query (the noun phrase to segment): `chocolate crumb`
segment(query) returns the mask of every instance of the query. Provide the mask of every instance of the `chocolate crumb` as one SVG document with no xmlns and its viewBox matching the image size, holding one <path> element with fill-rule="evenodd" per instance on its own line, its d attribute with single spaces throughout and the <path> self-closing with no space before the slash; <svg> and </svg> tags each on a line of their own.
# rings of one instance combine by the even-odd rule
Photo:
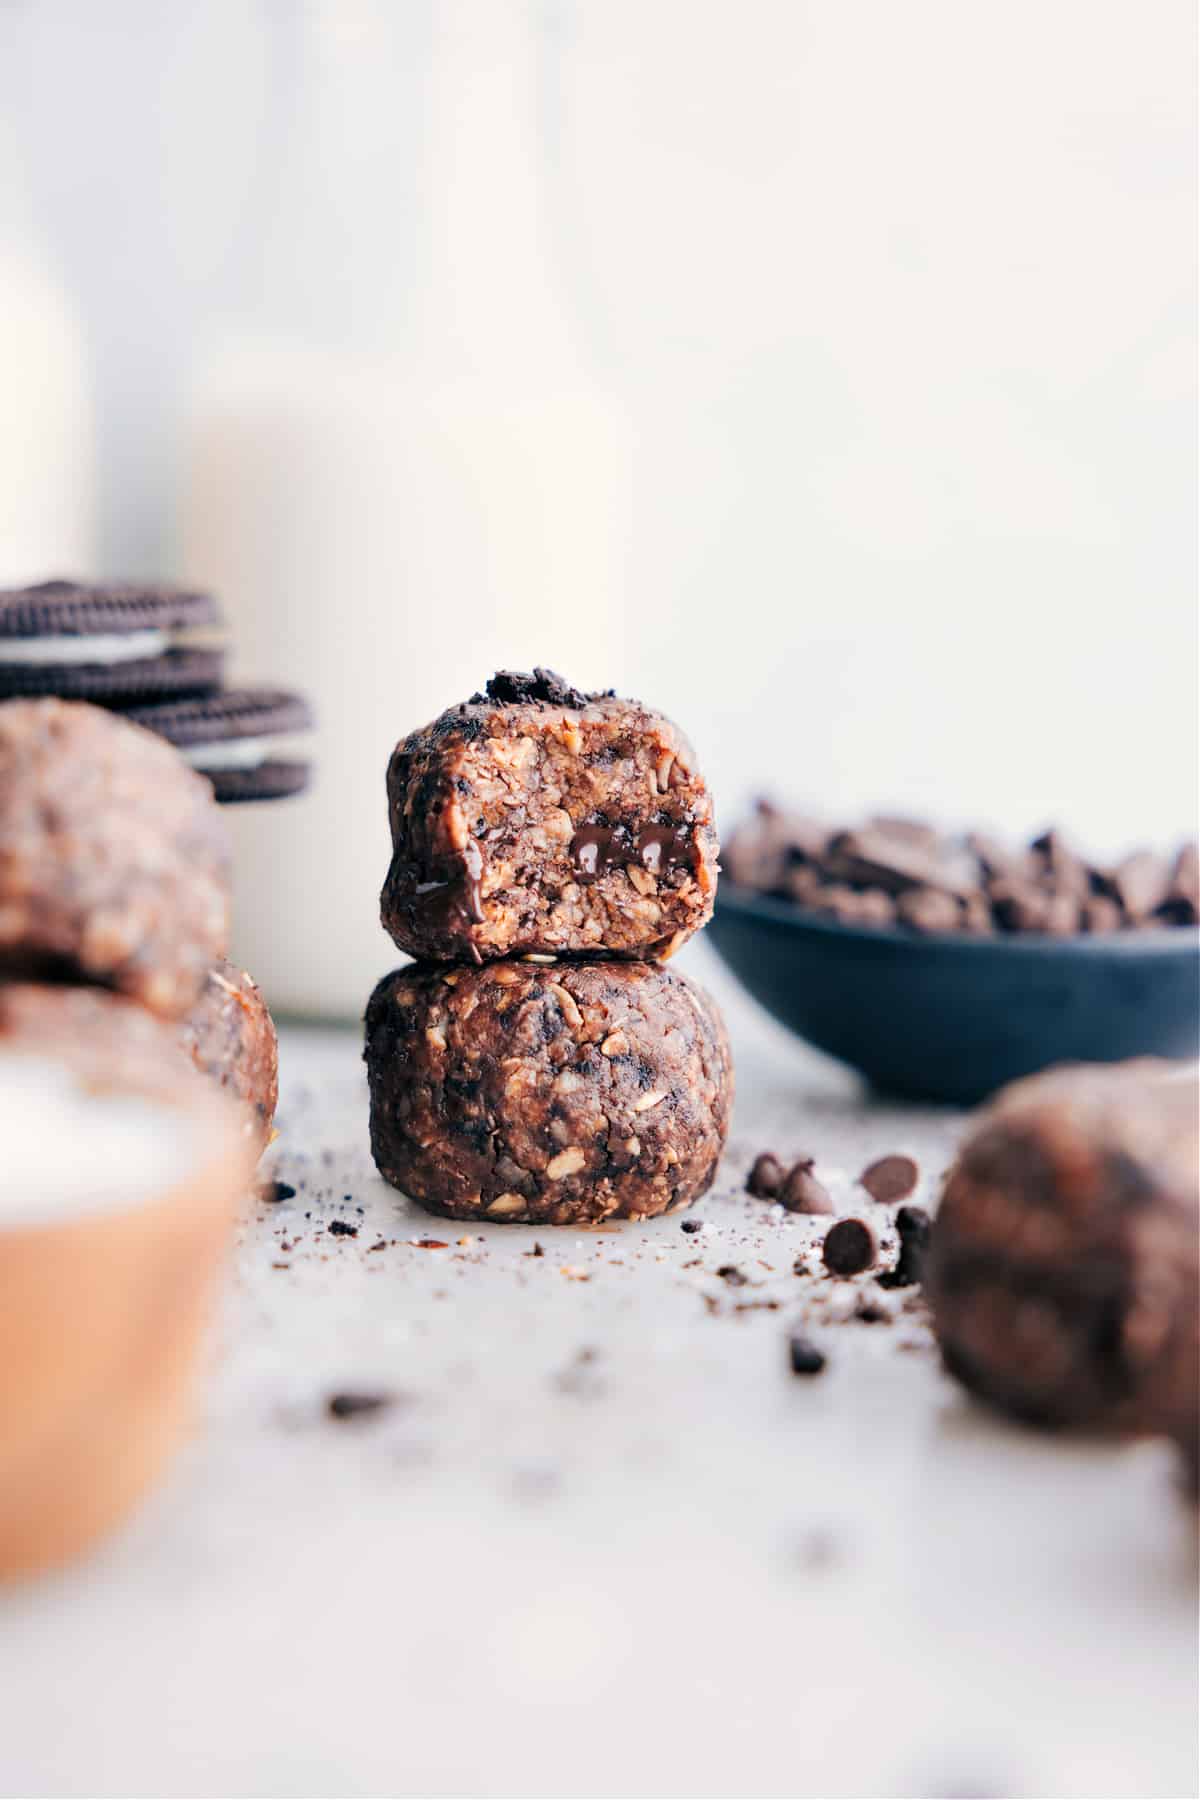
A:
<svg viewBox="0 0 1200 1800">
<path fill-rule="evenodd" d="M 447 1242 L 431 1238 L 423 1238 L 411 1241 L 411 1246 L 428 1250 L 438 1250 L 448 1248 Z"/>
<path fill-rule="evenodd" d="M 688 1234 L 695 1234 L 702 1230 L 703 1226 L 703 1221 L 696 1219 L 686 1219 L 681 1221 L 680 1228 L 683 1233 Z"/>
<path fill-rule="evenodd" d="M 879 1204 L 893 1204 L 908 1197 L 915 1190 L 919 1177 L 919 1168 L 914 1159 L 906 1155 L 891 1154 L 872 1162 L 859 1176 L 859 1184 Z"/>
<path fill-rule="evenodd" d="M 327 1411 L 331 1417 L 341 1420 L 375 1413 L 393 1405 L 393 1396 L 378 1393 L 344 1392 L 331 1396 L 327 1403 Z"/>
<path fill-rule="evenodd" d="M 863 1272 L 872 1266 L 876 1260 L 877 1248 L 874 1233 L 865 1221 L 852 1217 L 838 1220 L 827 1233 L 822 1248 L 822 1255 L 826 1268 L 833 1274 L 839 1276 L 852 1276 Z"/>
<path fill-rule="evenodd" d="M 789 1338 L 788 1347 L 790 1368 L 794 1375 L 811 1375 L 819 1373 L 826 1367 L 826 1355 L 810 1340 L 800 1335 L 794 1335 Z"/>
<path fill-rule="evenodd" d="M 545 1256 L 544 1250 L 540 1242 L 535 1242 L 532 1249 L 523 1253 L 526 1257 L 541 1258 Z"/>
<path fill-rule="evenodd" d="M 784 1181 L 785 1171 L 779 1159 L 771 1152 L 762 1152 L 756 1159 L 747 1178 L 746 1191 L 755 1197 L 773 1199 L 778 1193 Z"/>
<path fill-rule="evenodd" d="M 929 1214 L 923 1207 L 903 1206 L 896 1213 L 896 1224 L 900 1239 L 900 1249 L 895 1268 L 879 1276 L 879 1286 L 889 1289 L 915 1285 L 922 1280 L 924 1262 L 930 1240 L 931 1222 Z"/>
<path fill-rule="evenodd" d="M 887 1323 L 891 1322 L 891 1315 L 886 1309 L 874 1302 L 868 1300 L 864 1300 L 859 1303 L 853 1316 L 860 1322 L 868 1324 Z"/>
<path fill-rule="evenodd" d="M 281 1203 L 295 1197 L 297 1191 L 295 1187 L 290 1184 L 280 1180 L 266 1182 L 261 1191 L 261 1199 L 266 1202 L 274 1204 Z"/>
<path fill-rule="evenodd" d="M 341 1220 L 335 1220 L 330 1222 L 327 1228 L 330 1235 L 354 1237 L 358 1235 L 358 1227 Z"/>
<path fill-rule="evenodd" d="M 813 1175 L 814 1160 L 810 1158 L 797 1161 L 788 1172 L 778 1195 L 779 1202 L 790 1212 L 814 1215 L 831 1215 L 835 1209 L 827 1189 Z"/>
<path fill-rule="evenodd" d="M 731 1286 L 744 1286 L 748 1284 L 746 1275 L 735 1265 L 723 1265 L 716 1270 L 717 1276 Z"/>
</svg>

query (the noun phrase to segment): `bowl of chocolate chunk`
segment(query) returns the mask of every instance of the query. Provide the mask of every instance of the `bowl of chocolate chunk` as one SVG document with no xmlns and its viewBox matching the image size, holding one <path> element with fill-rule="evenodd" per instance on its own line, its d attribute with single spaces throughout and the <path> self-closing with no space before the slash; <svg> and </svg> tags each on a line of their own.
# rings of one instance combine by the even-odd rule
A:
<svg viewBox="0 0 1200 1800">
<path fill-rule="evenodd" d="M 970 1105 L 1020 1077 L 1063 1062 L 1114 1062 L 1145 1055 L 1193 1055 L 1200 1027 L 1200 871 L 1194 841 L 1166 854 L 1142 849 L 1108 865 L 1086 859 L 1058 831 L 1045 831 L 1026 846 L 1012 847 L 978 831 L 952 837 L 918 820 L 882 815 L 854 828 L 837 828 L 761 801 L 753 817 L 734 832 L 724 852 L 725 874 L 711 927 L 711 942 L 756 1001 L 812 1045 L 857 1069 L 874 1087 L 905 1096 Z"/>
</svg>

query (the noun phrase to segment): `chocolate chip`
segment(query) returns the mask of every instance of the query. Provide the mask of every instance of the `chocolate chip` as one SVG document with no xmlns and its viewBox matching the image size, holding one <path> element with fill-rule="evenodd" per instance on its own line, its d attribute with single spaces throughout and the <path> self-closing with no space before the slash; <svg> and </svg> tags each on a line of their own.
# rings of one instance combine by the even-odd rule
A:
<svg viewBox="0 0 1200 1800">
<path fill-rule="evenodd" d="M 859 1176 L 859 1183 L 876 1202 L 889 1205 L 906 1198 L 915 1190 L 919 1176 L 919 1168 L 914 1159 L 903 1154 L 891 1154 L 872 1162 Z"/>
<path fill-rule="evenodd" d="M 877 1277 L 879 1286 L 887 1289 L 915 1285 L 922 1280 L 924 1263 L 930 1239 L 931 1225 L 930 1215 L 924 1208 L 913 1206 L 901 1206 L 896 1215 L 896 1224 L 900 1240 L 900 1248 L 895 1268 Z"/>
<path fill-rule="evenodd" d="M 874 1233 L 866 1222 L 857 1218 L 844 1218 L 835 1223 L 826 1234 L 821 1253 L 826 1267 L 833 1274 L 839 1276 L 852 1276 L 863 1272 L 874 1264 L 877 1254 L 877 1247 Z"/>
<path fill-rule="evenodd" d="M 793 1373 L 799 1375 L 813 1375 L 821 1372 L 826 1366 L 827 1359 L 824 1353 L 810 1340 L 800 1335 L 794 1335 L 789 1338 L 788 1348 L 790 1368 Z"/>
<path fill-rule="evenodd" d="M 757 1157 L 747 1179 L 746 1191 L 757 1198 L 775 1198 L 784 1180 L 785 1172 L 782 1164 L 776 1156 L 765 1151 Z"/>
<path fill-rule="evenodd" d="M 700 1232 L 703 1228 L 703 1221 L 696 1219 L 686 1219 L 680 1222 L 680 1230 L 686 1234 L 694 1234 Z"/>
<path fill-rule="evenodd" d="M 896 902 L 896 917 L 902 923 L 917 931 L 934 933 L 956 931 L 961 923 L 961 909 L 954 895 L 929 887 L 923 887 L 901 894 Z"/>
<path fill-rule="evenodd" d="M 812 1173 L 814 1165 L 813 1159 L 800 1159 L 789 1170 L 778 1195 L 779 1202 L 790 1212 L 815 1215 L 830 1215 L 835 1211 L 829 1193 Z"/>
<path fill-rule="evenodd" d="M 387 1408 L 393 1404 L 393 1397 L 385 1394 L 356 1392 L 345 1392 L 332 1395 L 327 1402 L 327 1410 L 330 1416 L 340 1420 L 372 1414 Z"/>
<path fill-rule="evenodd" d="M 297 1191 L 295 1187 L 279 1179 L 266 1184 L 261 1192 L 261 1199 L 272 1204 L 285 1202 L 295 1197 Z"/>
<path fill-rule="evenodd" d="M 1167 899 L 1172 886 L 1172 872 L 1166 858 L 1149 851 L 1140 851 L 1125 858 L 1111 874 L 1112 887 L 1128 918 L 1136 922 L 1147 919 L 1159 909 Z"/>
<path fill-rule="evenodd" d="M 330 1222 L 327 1228 L 329 1233 L 334 1236 L 356 1237 L 358 1233 L 358 1227 L 341 1220 L 335 1220 Z"/>
</svg>

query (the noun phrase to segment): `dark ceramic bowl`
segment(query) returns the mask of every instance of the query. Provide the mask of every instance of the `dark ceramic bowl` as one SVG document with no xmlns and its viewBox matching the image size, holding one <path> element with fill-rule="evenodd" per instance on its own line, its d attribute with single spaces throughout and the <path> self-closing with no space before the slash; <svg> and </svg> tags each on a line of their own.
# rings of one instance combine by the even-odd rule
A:
<svg viewBox="0 0 1200 1800">
<path fill-rule="evenodd" d="M 819 1049 L 851 1065 L 881 1089 L 907 1097 L 971 1104 L 1009 1081 L 1063 1061 L 1115 1061 L 1139 1055 L 1195 1056 L 1200 1028 L 1200 933 L 1194 928 L 1173 928 L 1079 937 L 916 935 L 898 929 L 850 926 L 806 914 L 789 903 L 723 884 L 708 939 L 753 997 L 783 1023 Z"/>
</svg>

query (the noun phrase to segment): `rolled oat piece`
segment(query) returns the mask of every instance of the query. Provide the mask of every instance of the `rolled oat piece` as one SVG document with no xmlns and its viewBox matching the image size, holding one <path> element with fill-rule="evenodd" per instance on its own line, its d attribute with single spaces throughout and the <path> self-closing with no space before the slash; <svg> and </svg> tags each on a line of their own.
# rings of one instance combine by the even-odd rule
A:
<svg viewBox="0 0 1200 1800">
<path fill-rule="evenodd" d="M 432 1211 L 462 1219 L 567 1224 L 623 1217 L 639 1219 L 688 1206 L 710 1186 L 727 1132 L 733 1085 L 729 1047 L 720 1017 L 704 990 L 660 964 L 593 961 L 567 964 L 493 963 L 477 968 L 408 967 L 380 981 L 367 1007 L 365 1056 L 370 1090 L 372 1150 L 382 1176 Z"/>
<path fill-rule="evenodd" d="M 261 991 L 247 972 L 224 959 L 210 968 L 199 999 L 179 1025 L 179 1040 L 198 1068 L 240 1105 L 245 1134 L 260 1153 L 271 1138 L 278 1093 L 278 1042 L 274 1024 Z"/>
<path fill-rule="evenodd" d="M 1147 1059 L 1121 1065 L 1066 1068 L 1021 1081 L 1003 1091 L 966 1142 L 950 1174 L 933 1232 L 925 1283 L 946 1368 L 984 1401 L 1033 1424 L 1134 1433 L 1166 1433 L 1194 1445 L 1200 1356 L 1197 1068 Z"/>
<path fill-rule="evenodd" d="M 208 783 L 159 737 L 92 705 L 41 699 L 0 703 L 0 978 L 87 980 L 118 989 L 162 1016 L 179 1016 L 195 1003 L 210 965 L 227 950 L 229 923 L 229 854 L 225 828 Z"/>
<path fill-rule="evenodd" d="M 667 719 L 635 701 L 577 691 L 547 670 L 497 674 L 478 695 L 405 738 L 391 755 L 387 785 L 393 857 L 381 898 L 381 921 L 401 950 L 430 961 L 485 960 L 521 952 L 665 958 L 706 922 L 713 908 L 718 850 L 711 801 L 689 744 Z"/>
</svg>

